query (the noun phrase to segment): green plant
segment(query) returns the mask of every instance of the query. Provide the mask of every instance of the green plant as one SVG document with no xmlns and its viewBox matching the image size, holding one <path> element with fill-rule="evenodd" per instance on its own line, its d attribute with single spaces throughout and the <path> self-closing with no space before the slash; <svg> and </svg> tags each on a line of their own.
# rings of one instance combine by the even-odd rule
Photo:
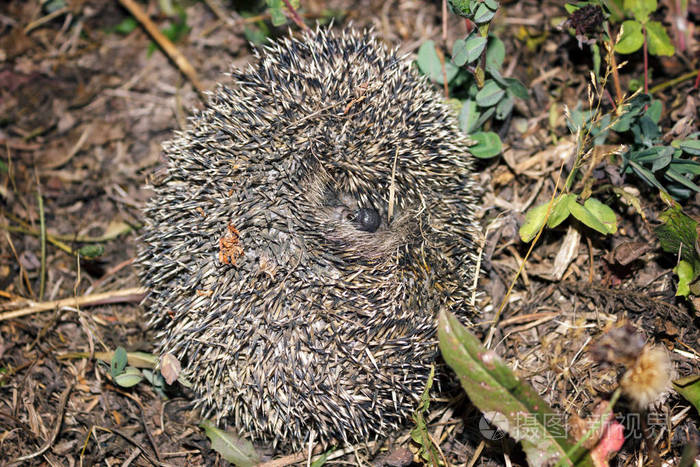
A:
<svg viewBox="0 0 700 467">
<path fill-rule="evenodd" d="M 494 351 L 485 349 L 477 339 L 450 313 L 443 310 L 439 315 L 438 335 L 440 350 L 445 361 L 455 372 L 459 378 L 462 386 L 473 404 L 486 414 L 491 415 L 491 422 L 511 435 L 515 440 L 520 442 L 530 465 L 552 465 L 560 461 L 564 465 L 594 465 L 589 455 L 567 432 L 563 422 L 564 417 L 555 412 L 528 384 L 518 379 Z"/>
<path fill-rule="evenodd" d="M 657 0 L 590 0 L 564 5 L 570 16 L 568 23 L 575 31 L 580 43 L 585 39 L 586 34 L 594 32 L 598 24 L 602 23 L 605 34 L 601 37 L 606 44 L 614 44 L 614 51 L 623 54 L 633 54 L 643 47 L 644 69 L 644 92 L 649 93 L 648 85 L 650 72 L 648 64 L 648 54 L 660 56 L 670 56 L 675 53 L 675 49 L 662 23 L 650 19 L 652 14 L 657 10 Z M 622 101 L 622 95 L 614 55 L 611 56 L 618 103 Z M 616 41 L 611 32 L 610 22 L 623 21 L 620 27 L 620 34 Z M 599 63 L 599 50 L 596 39 L 591 39 L 590 42 L 595 62 Z M 593 69 L 597 76 L 599 66 L 596 64 Z"/>
<path fill-rule="evenodd" d="M 490 23 L 498 8 L 498 2 L 491 0 L 482 1 L 472 0 L 451 0 L 450 4 L 454 11 L 476 25 L 465 38 L 456 40 L 453 45 L 451 59 L 445 58 L 433 41 L 426 41 L 419 49 L 416 63 L 419 69 L 433 81 L 446 87 L 450 95 L 458 100 L 460 127 L 476 144 L 470 148 L 473 155 L 480 158 L 489 158 L 497 156 L 501 152 L 502 144 L 499 135 L 492 131 L 482 131 L 482 127 L 492 118 L 503 121 L 511 114 L 515 98 L 528 99 L 528 91 L 518 79 L 502 77 L 501 70 L 505 57 L 505 46 L 501 40 L 488 32 Z"/>
<path fill-rule="evenodd" d="M 700 254 L 697 250 L 698 240 L 698 222 L 686 215 L 675 201 L 665 198 L 671 206 L 659 216 L 661 224 L 654 229 L 664 251 L 673 255 L 678 259 L 674 271 L 679 279 L 676 295 L 688 297 L 689 295 L 700 296 Z"/>
<path fill-rule="evenodd" d="M 653 101 L 649 95 L 639 94 L 630 99 L 625 106 L 622 115 L 612 124 L 611 129 L 627 137 L 630 142 L 629 149 L 622 154 L 621 173 L 632 173 L 649 185 L 669 193 L 677 198 L 688 198 L 695 192 L 700 192 L 700 187 L 693 180 L 700 172 L 700 163 L 687 157 L 700 155 L 700 133 L 694 133 L 685 138 L 672 141 L 670 145 L 664 143 L 659 123 L 662 113 L 661 101 Z"/>
</svg>

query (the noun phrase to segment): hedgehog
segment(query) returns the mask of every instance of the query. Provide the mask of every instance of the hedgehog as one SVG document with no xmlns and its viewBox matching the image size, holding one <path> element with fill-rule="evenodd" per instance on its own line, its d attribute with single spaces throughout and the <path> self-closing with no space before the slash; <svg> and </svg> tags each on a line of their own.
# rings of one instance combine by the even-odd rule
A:
<svg viewBox="0 0 700 467">
<path fill-rule="evenodd" d="M 153 194 L 144 211 L 145 222 L 138 259 L 141 281 L 148 290 L 146 302 L 150 323 L 157 331 L 158 352 L 175 356 L 182 364 L 203 416 L 232 425 L 256 441 L 271 443 L 275 449 L 298 449 L 309 443 L 358 443 L 376 440 L 398 430 L 415 409 L 437 356 L 437 312 L 444 308 L 467 320 L 473 311 L 470 299 L 479 240 L 475 219 L 479 190 L 473 176 L 467 138 L 458 129 L 455 116 L 426 78 L 418 75 L 408 60 L 378 42 L 373 32 L 346 28 L 342 33 L 321 26 L 294 39 L 293 34 L 254 53 L 257 63 L 235 71 L 208 96 L 208 103 L 164 147 L 168 172 L 152 185 Z"/>
</svg>

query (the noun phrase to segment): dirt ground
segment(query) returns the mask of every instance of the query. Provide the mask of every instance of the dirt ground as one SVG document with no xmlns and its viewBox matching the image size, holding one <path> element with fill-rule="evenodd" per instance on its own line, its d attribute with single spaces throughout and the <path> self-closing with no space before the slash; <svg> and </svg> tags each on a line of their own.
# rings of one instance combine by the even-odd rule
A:
<svg viewBox="0 0 700 467">
<path fill-rule="evenodd" d="M 127 28 L 130 14 L 118 1 L 64 0 L 0 2 L 0 285 L 0 464 L 53 465 L 216 465 L 224 463 L 205 436 L 186 390 L 170 391 L 167 397 L 145 381 L 128 389 L 113 383 L 108 362 L 99 356 L 120 346 L 130 351 L 154 352 L 153 335 L 144 319 L 135 260 L 142 208 L 150 193 L 145 186 L 162 162 L 161 143 L 186 125 L 187 115 L 204 105 L 191 80 L 157 47 L 139 23 Z M 637 181 L 626 180 L 637 192 L 645 217 L 616 203 L 619 232 L 605 237 L 574 223 L 544 233 L 514 285 L 489 344 L 556 409 L 584 417 L 615 385 L 619 374 L 596 364 L 590 347 L 607 329 L 626 318 L 649 341 L 666 347 L 678 377 L 700 373 L 700 321 L 688 302 L 676 297 L 675 259 L 662 252 L 652 230 L 664 206 L 657 194 Z M 472 331 L 484 338 L 529 248 L 517 236 L 527 209 L 550 198 L 563 160 L 570 156 L 574 141 L 566 126 L 563 109 L 585 99 L 591 61 L 562 24 L 566 13 L 559 1 L 504 2 L 492 29 L 506 44 L 505 76 L 518 77 L 530 91 L 531 99 L 516 102 L 513 118 L 502 128 L 503 156 L 477 163 L 477 177 L 486 190 L 479 216 L 485 232 L 479 316 Z M 231 67 L 241 67 L 254 59 L 249 41 L 263 16 L 246 19 L 239 14 L 245 2 L 184 2 L 188 30 L 175 40 L 175 46 L 191 64 L 205 90 L 211 90 Z M 304 17 L 308 24 L 334 16 L 336 29 L 352 21 L 357 27 L 373 26 L 380 40 L 412 55 L 427 38 L 442 42 L 442 3 L 433 1 L 302 0 Z M 478 430 L 481 414 L 463 398 L 433 403 L 428 421 L 439 433 L 439 446 L 450 465 L 524 465 L 525 459 L 519 448 L 506 441 L 484 441 Z M 700 444 L 699 413 L 677 393 L 669 390 L 651 410 L 664 421 L 653 428 L 654 449 L 662 461 L 676 465 L 686 445 Z M 415 458 L 408 430 L 379 445 L 355 447 L 331 462 L 370 465 L 409 465 Z M 665 107 L 664 131 L 684 117 L 697 132 L 699 91 L 692 78 L 655 92 Z M 668 58 L 652 58 L 655 85 L 700 68 L 697 27 L 687 52 Z M 630 436 L 612 464 L 638 466 L 650 461 L 650 450 L 640 436 Z M 178 16 L 164 13 L 158 1 L 139 2 L 161 29 L 177 23 Z M 447 22 L 447 44 L 467 33 L 465 23 L 451 14 Z M 620 74 L 625 86 L 641 72 L 642 60 L 635 54 Z M 560 274 L 554 274 L 558 253 L 565 247 L 572 251 Z M 686 213 L 700 219 L 698 195 L 685 201 Z M 624 248 L 638 253 L 630 263 L 616 260 Z M 617 168 L 602 160 L 595 171 L 615 174 Z M 698 20 L 698 2 L 690 2 L 690 20 Z M 287 462 L 305 460 L 305 453 L 288 453 Z M 286 27 L 272 28 L 272 35 L 286 35 Z M 90 301 L 62 300 L 91 295 Z M 269 460 L 270 449 L 258 447 Z M 42 240 L 42 221 L 49 236 Z"/>
</svg>

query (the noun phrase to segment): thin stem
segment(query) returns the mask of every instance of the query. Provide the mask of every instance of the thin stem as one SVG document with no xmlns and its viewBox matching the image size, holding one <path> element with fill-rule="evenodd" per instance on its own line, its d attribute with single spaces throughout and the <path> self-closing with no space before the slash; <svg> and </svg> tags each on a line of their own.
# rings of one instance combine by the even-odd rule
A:
<svg viewBox="0 0 700 467">
<path fill-rule="evenodd" d="M 39 300 L 43 300 L 45 288 L 46 274 L 46 236 L 45 215 L 44 211 L 43 198 L 40 192 L 37 192 L 37 196 L 40 220 L 40 234 L 41 256 L 40 281 Z"/>
<path fill-rule="evenodd" d="M 291 18 L 301 29 L 305 31 L 309 30 L 309 27 L 304 23 L 302 19 L 298 13 L 291 4 L 289 0 L 282 0 L 289 11 Z"/>
<path fill-rule="evenodd" d="M 643 33 L 643 46 L 644 68 L 644 91 L 647 95 L 649 91 L 648 82 L 648 62 L 647 35 L 647 31 L 644 25 L 642 29 Z"/>
<path fill-rule="evenodd" d="M 606 21 L 604 24 L 605 31 L 607 35 L 610 42 L 610 47 L 608 53 L 609 62 L 612 70 L 614 86 L 618 105 L 622 102 L 623 96 L 620 81 L 616 59 L 614 51 L 614 42 L 610 30 L 609 26 Z"/>
</svg>

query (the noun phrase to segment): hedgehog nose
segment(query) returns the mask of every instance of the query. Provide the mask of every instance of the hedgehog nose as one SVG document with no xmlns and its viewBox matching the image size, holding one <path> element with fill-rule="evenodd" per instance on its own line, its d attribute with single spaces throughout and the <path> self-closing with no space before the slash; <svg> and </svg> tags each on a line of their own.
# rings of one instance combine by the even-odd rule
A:
<svg viewBox="0 0 700 467">
<path fill-rule="evenodd" d="M 364 231 L 372 233 L 376 231 L 380 224 L 381 218 L 377 210 L 373 208 L 360 208 L 357 212 L 355 219 L 358 225 L 358 229 Z"/>
</svg>

